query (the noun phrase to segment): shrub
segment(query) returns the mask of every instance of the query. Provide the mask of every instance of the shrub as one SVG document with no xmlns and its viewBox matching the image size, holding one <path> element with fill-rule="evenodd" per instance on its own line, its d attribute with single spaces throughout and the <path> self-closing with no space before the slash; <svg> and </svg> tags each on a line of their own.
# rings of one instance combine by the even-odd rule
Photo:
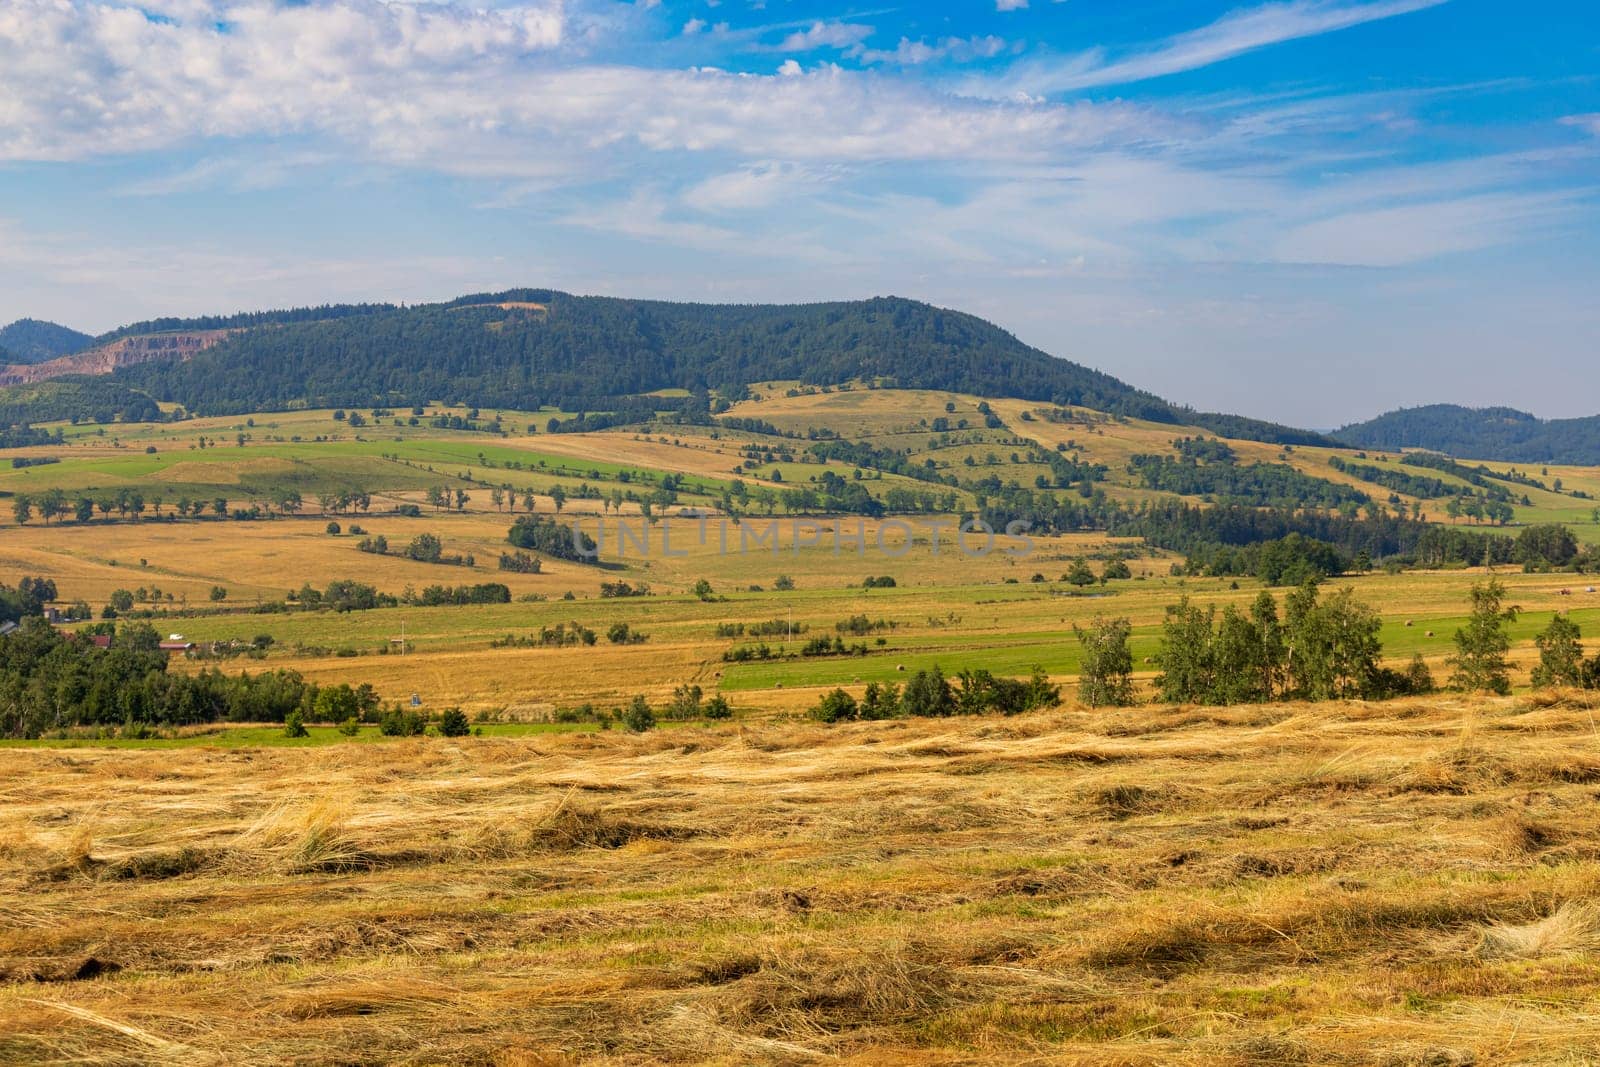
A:
<svg viewBox="0 0 1600 1067">
<path fill-rule="evenodd" d="M 709 720 L 723 720 L 730 719 L 733 713 L 730 704 L 721 694 L 715 695 L 703 705 L 701 712 L 704 717 Z"/>
<path fill-rule="evenodd" d="M 438 536 L 428 533 L 423 533 L 415 537 L 406 548 L 404 555 L 415 561 L 434 563 L 440 561 L 442 554 L 442 544 Z"/>
<path fill-rule="evenodd" d="M 422 733 L 426 726 L 426 717 L 417 712 L 393 708 L 379 718 L 379 732 L 385 736 L 414 736 Z"/>
<path fill-rule="evenodd" d="M 508 532 L 508 541 L 515 547 L 534 551 L 546 556 L 574 562 L 590 562 L 595 558 L 597 547 L 593 539 L 586 534 L 550 519 L 532 516 L 524 516 L 517 519 Z"/>
<path fill-rule="evenodd" d="M 656 724 L 656 719 L 645 697 L 641 695 L 636 695 L 621 716 L 622 725 L 631 732 L 642 733 L 654 728 Z"/>
<path fill-rule="evenodd" d="M 678 685 L 674 690 L 673 697 L 666 711 L 667 716 L 672 719 L 685 720 L 699 717 L 701 713 L 703 692 L 700 686 L 690 684 Z"/>
<path fill-rule="evenodd" d="M 291 738 L 304 738 L 309 736 L 308 731 L 305 726 L 302 714 L 297 709 L 288 713 L 285 719 L 284 728 L 285 736 Z"/>
<path fill-rule="evenodd" d="M 856 700 L 842 688 L 836 688 L 821 698 L 818 704 L 811 709 L 810 714 L 812 718 L 825 723 L 856 720 L 859 716 L 859 709 Z"/>
<path fill-rule="evenodd" d="M 609 627 L 606 635 L 609 641 L 614 644 L 637 644 L 645 642 L 648 638 L 647 634 L 631 628 L 628 623 L 618 621 Z"/>
<path fill-rule="evenodd" d="M 1097 580 L 1086 562 L 1080 558 L 1064 577 L 1065 581 L 1075 586 L 1082 587 L 1093 585 Z"/>
<path fill-rule="evenodd" d="M 471 728 L 466 715 L 458 708 L 451 708 L 446 710 L 441 714 L 439 722 L 439 730 L 442 735 L 448 737 L 457 737 L 464 736 L 470 733 Z"/>
<path fill-rule="evenodd" d="M 354 716 L 351 716 L 339 724 L 338 729 L 343 736 L 349 737 L 353 737 L 357 736 L 360 730 L 360 720 Z"/>
<path fill-rule="evenodd" d="M 951 689 L 940 667 L 936 664 L 932 669 L 918 671 L 906 685 L 902 698 L 902 707 L 905 714 L 916 717 L 944 717 L 955 713 L 955 703 Z"/>
<path fill-rule="evenodd" d="M 342 683 L 320 689 L 313 704 L 313 712 L 320 721 L 329 722 L 342 721 L 357 714 L 361 707 L 355 691 L 347 684 Z"/>
<path fill-rule="evenodd" d="M 336 536 L 342 533 L 342 529 L 340 525 L 337 521 L 329 521 L 326 526 L 326 532 L 330 535 Z"/>
</svg>

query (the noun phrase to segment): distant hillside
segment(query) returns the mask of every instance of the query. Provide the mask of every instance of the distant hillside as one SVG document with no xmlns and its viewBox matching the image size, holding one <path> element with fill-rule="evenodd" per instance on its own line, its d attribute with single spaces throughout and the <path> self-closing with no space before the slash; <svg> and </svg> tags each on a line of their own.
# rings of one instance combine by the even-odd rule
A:
<svg viewBox="0 0 1600 1067">
<path fill-rule="evenodd" d="M 120 420 L 129 422 L 158 420 L 161 416 L 159 408 L 149 396 L 109 379 L 93 377 L 68 377 L 32 384 L 0 388 L 0 428 L 31 422 L 38 423 L 76 419 L 104 423 Z"/>
<path fill-rule="evenodd" d="M 0 367 L 0 386 L 24 385 L 70 376 L 99 376 L 109 374 L 121 368 L 153 361 L 181 362 L 229 337 L 231 330 L 212 329 L 120 336 L 77 353 L 42 362 Z"/>
<path fill-rule="evenodd" d="M 1502 407 L 1476 409 L 1444 404 L 1397 410 L 1369 421 L 1341 428 L 1332 436 L 1355 447 L 1379 449 L 1423 448 L 1465 458 L 1523 463 L 1600 464 L 1600 416 L 1545 421 L 1527 413 Z"/>
<path fill-rule="evenodd" d="M 306 405 L 347 406 L 419 404 L 438 400 L 523 409 L 549 404 L 576 411 L 614 410 L 622 398 L 663 389 L 713 390 L 734 398 L 755 382 L 795 379 L 818 386 L 865 379 L 896 385 L 1078 405 L 1163 422 L 1198 425 L 1229 436 L 1295 444 L 1322 443 L 1320 436 L 1250 419 L 1188 411 L 1098 371 L 1048 355 L 980 318 L 900 298 L 803 305 L 708 305 L 576 296 L 548 290 L 517 290 L 419 306 L 359 305 L 144 323 L 108 334 L 100 342 L 151 332 L 188 333 L 226 329 L 237 331 L 206 350 L 117 370 L 118 380 L 199 413 L 229 414 Z"/>
<path fill-rule="evenodd" d="M 31 364 L 43 362 L 79 351 L 93 343 L 93 337 L 54 323 L 25 318 L 16 321 L 0 329 L 0 364 L 10 363 Z"/>
</svg>

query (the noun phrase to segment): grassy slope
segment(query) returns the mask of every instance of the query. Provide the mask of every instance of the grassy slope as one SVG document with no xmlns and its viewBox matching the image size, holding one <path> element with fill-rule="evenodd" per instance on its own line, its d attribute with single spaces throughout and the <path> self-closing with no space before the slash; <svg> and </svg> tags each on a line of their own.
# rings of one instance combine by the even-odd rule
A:
<svg viewBox="0 0 1600 1067">
<path fill-rule="evenodd" d="M 1598 835 L 1588 812 L 1600 767 L 1591 707 L 1578 702 L 1436 702 L 1041 714 L 1011 720 L 695 727 L 639 737 L 592 733 L 235 751 L 197 747 L 155 752 L 0 749 L 0 889 L 11 902 L 0 935 L 0 1059 L 16 1062 L 798 1062 L 830 1056 L 869 1062 L 1584 1063 L 1596 1032 Z"/>
</svg>

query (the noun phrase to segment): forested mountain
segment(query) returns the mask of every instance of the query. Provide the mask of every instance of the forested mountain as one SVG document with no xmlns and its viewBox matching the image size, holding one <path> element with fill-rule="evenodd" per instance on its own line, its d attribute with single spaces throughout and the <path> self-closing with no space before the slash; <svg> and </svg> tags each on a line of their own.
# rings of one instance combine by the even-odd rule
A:
<svg viewBox="0 0 1600 1067">
<path fill-rule="evenodd" d="M 1363 423 L 1347 426 L 1334 433 L 1336 439 L 1357 447 L 1379 449 L 1421 448 L 1465 458 L 1523 463 L 1600 464 L 1600 416 L 1545 421 L 1527 413 L 1504 407 L 1473 409 L 1455 405 L 1441 404 L 1398 410 Z"/>
<path fill-rule="evenodd" d="M 618 398 L 672 387 L 737 397 L 751 384 L 782 379 L 825 386 L 863 379 L 894 385 L 1069 404 L 1165 422 L 1193 424 L 1234 436 L 1288 443 L 1317 443 L 1319 436 L 1248 419 L 1190 412 L 1092 369 L 1050 356 L 979 318 L 899 298 L 804 305 L 709 305 L 577 296 L 546 290 L 516 290 L 412 307 L 361 305 L 190 320 L 160 320 L 117 331 L 102 340 L 137 332 L 232 328 L 238 332 L 186 362 L 153 362 L 116 371 L 118 380 L 199 413 L 237 413 L 302 405 L 345 406 L 417 404 L 438 400 L 524 409 L 550 404 L 577 411 L 608 410 Z"/>
<path fill-rule="evenodd" d="M 43 362 L 81 350 L 94 342 L 90 336 L 54 323 L 25 318 L 16 321 L 0 329 L 0 364 L 11 363 L 30 364 Z"/>
</svg>

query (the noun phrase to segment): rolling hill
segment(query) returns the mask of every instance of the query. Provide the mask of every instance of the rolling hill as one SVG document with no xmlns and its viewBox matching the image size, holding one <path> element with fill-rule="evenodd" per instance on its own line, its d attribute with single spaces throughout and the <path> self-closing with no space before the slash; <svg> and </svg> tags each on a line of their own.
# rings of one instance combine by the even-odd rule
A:
<svg viewBox="0 0 1600 1067">
<path fill-rule="evenodd" d="M 1355 447 L 1392 450 L 1419 448 L 1475 459 L 1509 462 L 1600 465 L 1600 416 L 1547 420 L 1511 408 L 1497 407 L 1476 409 L 1443 403 L 1394 411 L 1365 422 L 1343 427 L 1332 436 Z"/>
<path fill-rule="evenodd" d="M 50 322 L 25 318 L 16 321 L 0 329 L 0 364 L 37 364 L 77 352 L 93 344 L 94 339 L 87 334 Z"/>
<path fill-rule="evenodd" d="M 1251 419 L 1190 411 L 1096 370 L 1052 356 L 977 317 L 898 297 L 802 305 L 715 305 L 576 296 L 555 291 L 522 289 L 419 306 L 352 305 L 141 323 L 106 334 L 61 373 L 111 373 L 119 383 L 202 414 L 230 414 L 308 406 L 414 405 L 440 401 L 531 410 L 545 404 L 579 412 L 648 410 L 640 395 L 677 388 L 736 400 L 757 383 L 784 379 L 818 386 L 857 382 L 1071 404 L 1176 425 L 1199 426 L 1227 436 L 1289 444 L 1327 443 L 1318 435 Z M 92 355 L 132 343 L 148 358 L 81 363 Z"/>
</svg>

